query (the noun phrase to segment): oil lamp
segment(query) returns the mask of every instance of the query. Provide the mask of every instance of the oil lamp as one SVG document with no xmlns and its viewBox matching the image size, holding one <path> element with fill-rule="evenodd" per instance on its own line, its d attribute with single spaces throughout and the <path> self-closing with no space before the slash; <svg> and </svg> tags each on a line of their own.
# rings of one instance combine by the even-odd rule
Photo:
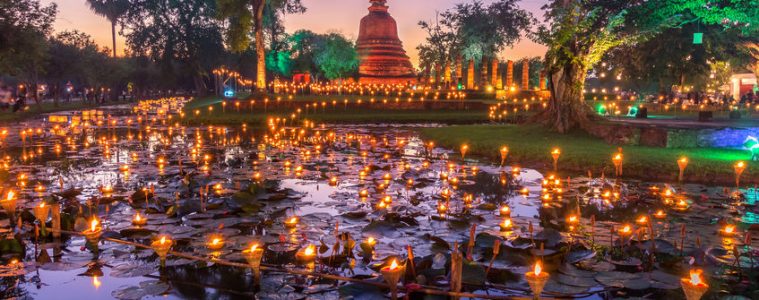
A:
<svg viewBox="0 0 759 300">
<path fill-rule="evenodd" d="M 137 212 L 133 218 L 132 220 L 132 224 L 135 226 L 142 226 L 146 225 L 147 221 L 147 218 L 139 214 L 141 213 Z"/>
<path fill-rule="evenodd" d="M 286 221 L 284 223 L 285 228 L 292 229 L 296 228 L 299 221 L 299 218 L 295 216 L 292 217 Z"/>
<path fill-rule="evenodd" d="M 359 196 L 362 198 L 367 198 L 369 193 L 367 189 L 361 189 L 359 192 Z"/>
<path fill-rule="evenodd" d="M 576 225 L 579 224 L 579 218 L 575 215 L 571 215 L 567 217 L 566 222 L 567 225 L 570 231 L 574 231 Z"/>
<path fill-rule="evenodd" d="M 636 223 L 643 226 L 644 224 L 645 226 L 648 222 L 648 217 L 644 215 L 636 219 Z"/>
<path fill-rule="evenodd" d="M 687 300 L 699 300 L 708 289 L 709 285 L 702 281 L 701 276 L 702 270 L 699 269 L 695 270 L 690 270 L 690 278 L 681 278 L 681 285 L 685 294 Z"/>
<path fill-rule="evenodd" d="M 165 266 L 165 259 L 173 244 L 173 240 L 168 236 L 161 236 L 161 238 L 156 240 L 151 243 L 151 247 L 156 253 L 159 257 L 161 262 L 161 267 Z"/>
<path fill-rule="evenodd" d="M 686 157 L 681 157 L 677 162 L 679 170 L 678 181 L 680 181 L 680 183 L 683 179 L 684 171 L 686 168 L 688 164 L 688 158 Z"/>
<path fill-rule="evenodd" d="M 15 215 L 15 211 L 17 206 L 17 200 L 15 196 L 15 192 L 11 190 L 7 192 L 7 194 L 5 199 L 1 200 L 0 203 L 5 210 L 7 214 L 11 216 Z"/>
<path fill-rule="evenodd" d="M 222 236 L 218 234 L 213 234 L 209 236 L 208 241 L 206 245 L 209 250 L 216 251 L 221 250 L 224 246 L 225 243 Z"/>
<path fill-rule="evenodd" d="M 113 191 L 113 187 L 109 184 L 108 185 L 101 187 L 101 194 L 105 197 L 109 197 L 112 195 Z"/>
<path fill-rule="evenodd" d="M 518 177 L 521 173 L 521 169 L 519 167 L 515 166 L 514 165 L 511 169 L 511 173 L 513 177 Z"/>
<path fill-rule="evenodd" d="M 405 272 L 405 265 L 399 265 L 396 259 L 392 259 L 394 260 L 389 265 L 384 267 L 380 269 L 380 273 L 381 273 L 384 279 L 390 287 L 392 296 L 391 299 L 397 299 L 397 285 L 402 276 Z"/>
<path fill-rule="evenodd" d="M 39 220 L 41 227 L 42 233 L 45 234 L 46 230 L 46 222 L 49 212 L 50 207 L 46 205 L 44 201 L 41 201 L 39 205 L 33 207 L 33 213 L 36 219 Z"/>
<path fill-rule="evenodd" d="M 557 168 L 558 160 L 561 154 L 561 152 L 559 148 L 555 148 L 551 151 L 551 155 L 553 159 L 554 169 L 554 171 L 557 171 Z"/>
<path fill-rule="evenodd" d="M 503 222 L 499 223 L 500 231 L 504 232 L 506 231 L 510 231 L 512 227 L 512 222 L 510 218 L 504 218 Z"/>
<path fill-rule="evenodd" d="M 728 224 L 723 227 L 723 228 L 719 230 L 720 235 L 727 237 L 730 237 L 736 234 L 736 229 L 735 225 L 731 224 Z"/>
<path fill-rule="evenodd" d="M 654 217 L 658 219 L 662 219 L 666 218 L 667 214 L 662 210 L 658 210 L 654 215 Z"/>
<path fill-rule="evenodd" d="M 251 247 L 242 251 L 242 255 L 246 260 L 253 271 L 254 275 L 256 279 L 260 278 L 260 265 L 261 261 L 264 251 L 265 250 L 255 243 L 251 245 Z"/>
<path fill-rule="evenodd" d="M 511 211 L 510 207 L 507 205 L 503 205 L 499 210 L 499 215 L 503 217 L 510 217 Z"/>
<path fill-rule="evenodd" d="M 509 152 L 509 148 L 507 146 L 503 146 L 500 148 L 501 164 L 499 165 L 504 166 L 505 162 Z"/>
<path fill-rule="evenodd" d="M 739 184 L 741 175 L 745 170 L 746 168 L 746 163 L 742 161 L 738 161 L 734 166 L 735 176 L 736 183 L 736 187 L 738 187 L 741 185 Z"/>
<path fill-rule="evenodd" d="M 296 259 L 299 263 L 304 264 L 310 264 L 314 262 L 316 257 L 316 248 L 313 244 L 309 244 L 307 247 L 303 248 L 297 252 L 296 253 Z"/>
<path fill-rule="evenodd" d="M 542 271 L 542 267 L 540 262 L 536 262 L 534 266 L 533 271 L 529 271 L 524 275 L 534 295 L 534 299 L 539 299 L 543 289 L 549 277 L 549 273 Z"/>
<path fill-rule="evenodd" d="M 90 227 L 87 229 L 83 231 L 83 234 L 88 242 L 89 242 L 96 245 L 99 240 L 99 239 L 102 234 L 102 228 L 100 225 L 99 221 L 97 219 L 93 218 L 90 223 Z"/>
<path fill-rule="evenodd" d="M 338 177 L 331 177 L 329 180 L 329 185 L 332 186 L 337 186 L 338 179 L 336 178 Z"/>
</svg>

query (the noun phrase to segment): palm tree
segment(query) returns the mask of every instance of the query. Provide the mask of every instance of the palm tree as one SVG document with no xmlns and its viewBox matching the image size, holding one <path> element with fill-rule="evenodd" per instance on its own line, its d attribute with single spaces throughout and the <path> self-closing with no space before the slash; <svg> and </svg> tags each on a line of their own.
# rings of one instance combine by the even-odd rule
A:
<svg viewBox="0 0 759 300">
<path fill-rule="evenodd" d="M 116 24 L 118 20 L 128 9 L 130 5 L 129 0 L 87 0 L 86 2 L 92 11 L 96 14 L 104 17 L 111 22 L 113 50 L 113 56 L 116 57 Z"/>
</svg>

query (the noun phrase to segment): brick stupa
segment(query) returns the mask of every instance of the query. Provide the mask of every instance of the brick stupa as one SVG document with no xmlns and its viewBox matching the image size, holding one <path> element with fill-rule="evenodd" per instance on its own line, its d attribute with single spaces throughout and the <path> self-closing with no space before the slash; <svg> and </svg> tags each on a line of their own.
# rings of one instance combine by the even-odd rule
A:
<svg viewBox="0 0 759 300">
<path fill-rule="evenodd" d="M 357 47 L 360 61 L 359 70 L 359 82 L 367 84 L 401 84 L 416 81 L 414 69 L 406 53 L 398 36 L 396 22 L 388 12 L 388 8 L 385 4 L 387 0 L 370 0 L 369 14 L 361 19 Z"/>
</svg>

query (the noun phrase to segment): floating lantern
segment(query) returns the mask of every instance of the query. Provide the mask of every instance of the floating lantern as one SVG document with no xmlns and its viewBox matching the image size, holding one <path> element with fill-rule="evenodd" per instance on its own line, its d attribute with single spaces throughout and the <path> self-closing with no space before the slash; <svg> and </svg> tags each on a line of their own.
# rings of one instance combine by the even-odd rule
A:
<svg viewBox="0 0 759 300">
<path fill-rule="evenodd" d="M 686 157 L 681 157 L 677 162 L 679 170 L 678 181 L 680 181 L 680 183 L 683 179 L 684 171 L 686 168 L 688 164 L 688 158 Z"/>
<path fill-rule="evenodd" d="M 389 266 L 384 267 L 379 270 L 385 280 L 391 288 L 392 299 L 397 299 L 396 293 L 397 291 L 397 285 L 402 276 L 405 272 L 405 266 L 399 265 L 396 259 L 393 259 Z"/>
<path fill-rule="evenodd" d="M 299 218 L 294 216 L 284 222 L 284 226 L 289 229 L 293 229 L 297 227 L 299 220 Z"/>
<path fill-rule="evenodd" d="M 667 214 L 662 210 L 658 210 L 654 215 L 654 217 L 658 219 L 662 219 L 666 218 Z"/>
<path fill-rule="evenodd" d="M 561 152 L 559 148 L 555 148 L 551 151 L 551 155 L 553 159 L 554 171 L 557 171 L 557 168 L 558 160 L 561 154 Z"/>
<path fill-rule="evenodd" d="M 225 243 L 222 236 L 219 234 L 213 234 L 209 236 L 208 241 L 206 245 L 209 250 L 216 251 L 220 250 L 223 248 Z"/>
<path fill-rule="evenodd" d="M 709 285 L 702 281 L 701 276 L 702 270 L 699 269 L 695 270 L 691 270 L 689 278 L 681 278 L 681 285 L 684 291 L 687 300 L 699 300 L 708 289 Z"/>
<path fill-rule="evenodd" d="M 530 271 L 525 274 L 525 277 L 535 297 L 535 298 L 539 298 L 546 283 L 549 277 L 549 272 L 542 271 L 542 267 L 540 262 L 536 262 L 534 266 L 533 271 Z"/>
<path fill-rule="evenodd" d="M 308 246 L 296 252 L 296 259 L 299 263 L 304 264 L 309 264 L 314 262 L 316 257 L 316 248 L 314 245 L 310 244 Z"/>
<path fill-rule="evenodd" d="M 499 224 L 500 230 L 501 231 L 510 231 L 512 227 L 512 222 L 510 218 L 506 218 Z"/>
<path fill-rule="evenodd" d="M 506 158 L 507 158 L 509 152 L 509 148 L 506 146 L 502 146 L 500 149 L 501 162 L 501 166 L 504 166 Z"/>
<path fill-rule="evenodd" d="M 162 268 L 165 264 L 165 259 L 173 244 L 173 242 L 170 237 L 166 236 L 161 236 L 161 238 L 156 240 L 151 243 L 152 248 L 160 258 Z"/>
<path fill-rule="evenodd" d="M 96 245 L 99 240 L 99 239 L 102 234 L 102 229 L 98 220 L 94 218 L 93 218 L 90 223 L 90 227 L 87 229 L 83 231 L 83 235 L 85 236 L 86 240 L 94 245 Z"/>
<path fill-rule="evenodd" d="M 369 194 L 369 193 L 367 189 L 361 189 L 359 192 L 360 199 L 361 198 L 367 198 Z"/>
<path fill-rule="evenodd" d="M 740 187 L 740 183 L 739 185 L 741 174 L 745 171 L 746 167 L 746 163 L 742 161 L 738 161 L 734 166 L 735 176 L 736 183 L 736 187 Z"/>
<path fill-rule="evenodd" d="M 132 224 L 136 226 L 142 226 L 146 225 L 148 219 L 143 216 L 142 217 L 138 211 L 133 218 L 132 220 Z"/>
<path fill-rule="evenodd" d="M 510 217 L 511 211 L 510 207 L 508 205 L 504 205 L 500 208 L 499 213 L 499 215 L 503 217 Z"/>
<path fill-rule="evenodd" d="M 15 192 L 11 190 L 9 190 L 5 198 L 0 203 L 5 210 L 7 214 L 11 216 L 11 220 L 15 212 L 17 205 L 17 200 L 15 196 Z"/>
<path fill-rule="evenodd" d="M 259 277 L 260 267 L 261 260 L 264 252 L 264 249 L 257 244 L 253 244 L 251 247 L 242 251 L 242 254 L 254 272 L 254 276 L 257 278 Z"/>
<path fill-rule="evenodd" d="M 438 213 L 442 215 L 443 215 L 447 212 L 448 208 L 444 203 L 440 203 L 437 208 Z"/>
<path fill-rule="evenodd" d="M 338 179 L 336 178 L 338 177 L 331 177 L 329 180 L 329 185 L 332 186 L 337 186 Z"/>
<path fill-rule="evenodd" d="M 730 237 L 736 234 L 736 229 L 735 225 L 731 224 L 728 224 L 723 227 L 723 228 L 719 230 L 720 235 L 728 237 Z"/>
<path fill-rule="evenodd" d="M 644 215 L 636 219 L 636 223 L 640 225 L 646 225 L 648 222 L 648 217 Z"/>
</svg>

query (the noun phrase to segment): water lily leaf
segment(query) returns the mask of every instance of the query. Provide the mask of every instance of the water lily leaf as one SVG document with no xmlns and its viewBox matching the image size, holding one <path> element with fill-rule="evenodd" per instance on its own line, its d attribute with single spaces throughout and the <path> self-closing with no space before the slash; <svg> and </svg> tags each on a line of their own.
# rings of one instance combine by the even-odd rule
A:
<svg viewBox="0 0 759 300">
<path fill-rule="evenodd" d="M 157 267 L 155 264 L 147 263 L 125 263 L 113 267 L 109 275 L 113 277 L 120 278 L 138 277 L 141 276 L 148 275 L 157 271 Z"/>
</svg>

